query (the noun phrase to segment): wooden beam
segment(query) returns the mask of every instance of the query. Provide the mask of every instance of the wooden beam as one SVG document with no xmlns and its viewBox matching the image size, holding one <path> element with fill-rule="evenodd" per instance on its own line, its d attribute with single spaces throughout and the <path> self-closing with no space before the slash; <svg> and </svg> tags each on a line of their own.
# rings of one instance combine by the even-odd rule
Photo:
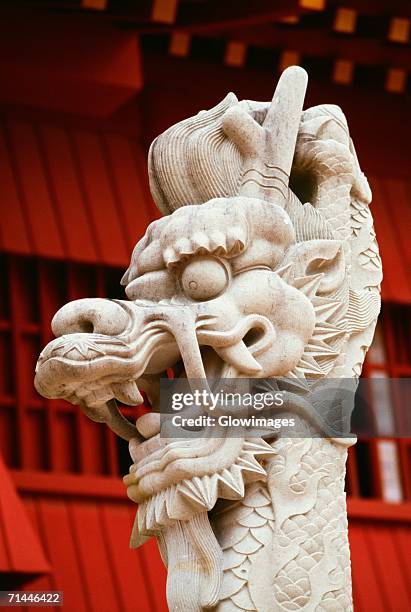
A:
<svg viewBox="0 0 411 612">
<path fill-rule="evenodd" d="M 312 10 L 317 11 L 321 11 L 325 10 L 326 6 L 326 0 L 299 0 L 299 6 L 304 9 Z"/>
<path fill-rule="evenodd" d="M 269 0 L 237 0 L 234 2 L 228 2 L 220 0 L 208 0 L 208 2 L 191 4 L 192 3 L 182 4 L 179 16 L 179 22 L 190 27 L 198 27 L 203 26 L 203 28 L 213 30 L 228 27 L 246 25 L 253 25 L 267 21 L 273 21 L 278 18 L 287 15 L 300 13 L 297 0 L 276 0 L 276 2 Z"/>
<path fill-rule="evenodd" d="M 110 11 L 110 17 L 118 24 L 128 28 L 134 28 L 139 31 L 147 33 L 154 32 L 169 32 L 172 24 L 176 27 L 190 33 L 215 33 L 228 28 L 252 26 L 263 22 L 274 22 L 282 18 L 296 18 L 305 11 L 298 6 L 298 0 L 257 0 L 236 0 L 236 2 L 227 2 L 220 0 L 209 0 L 203 3 L 181 3 L 178 7 L 178 14 L 174 22 L 156 18 L 153 23 L 153 11 L 151 21 L 147 17 L 147 0 L 140 0 L 136 9 L 118 10 L 113 6 Z M 160 3 L 177 0 L 153 0 Z M 162 16 L 160 10 L 157 15 Z"/>
<path fill-rule="evenodd" d="M 342 8 L 337 8 L 334 21 L 334 31 L 342 33 L 353 33 L 356 28 L 357 12 L 353 9 L 348 8 L 344 7 L 340 7 Z"/>
<path fill-rule="evenodd" d="M 187 57 L 189 53 L 190 49 L 190 45 L 191 39 L 190 35 L 186 32 L 176 31 L 171 34 L 169 46 L 169 54 L 179 57 Z"/>
<path fill-rule="evenodd" d="M 99 11 L 103 11 L 107 9 L 107 4 L 108 4 L 107 0 L 81 0 L 81 6 L 83 9 L 87 9 Z"/>
<path fill-rule="evenodd" d="M 36 493 L 46 495 L 78 497 L 101 498 L 126 501 L 127 497 L 125 487 L 122 481 L 121 477 L 107 477 L 82 475 L 78 475 L 66 473 L 62 479 L 60 474 L 49 472 L 36 472 L 13 470 L 11 473 L 13 480 L 19 491 L 30 493 Z"/>
<path fill-rule="evenodd" d="M 388 35 L 388 39 L 393 42 L 402 43 L 408 43 L 410 38 L 410 19 L 405 18 L 393 17 L 390 22 L 389 30 Z"/>
<path fill-rule="evenodd" d="M 277 22 L 278 21 L 280 23 L 292 25 L 299 23 L 300 17 L 298 14 L 290 14 L 292 15 L 288 15 L 278 18 Z"/>
<path fill-rule="evenodd" d="M 153 0 L 153 3 L 151 15 L 151 19 L 155 22 L 159 22 L 168 24 L 172 24 L 175 22 L 177 13 L 178 5 L 178 0 Z"/>
<path fill-rule="evenodd" d="M 386 90 L 392 93 L 403 93 L 406 87 L 407 75 L 406 71 L 401 69 L 396 68 L 392 68 L 387 71 L 386 80 L 385 84 Z"/>
<path fill-rule="evenodd" d="M 279 63 L 279 68 L 280 72 L 284 71 L 287 68 L 294 65 L 301 65 L 301 61 L 299 53 L 293 50 L 284 50 L 281 55 Z"/>
<path fill-rule="evenodd" d="M 351 83 L 353 78 L 354 67 L 352 62 L 349 60 L 339 59 L 335 61 L 333 71 L 333 81 L 336 83 L 346 85 Z"/>
<path fill-rule="evenodd" d="M 350 518 L 355 519 L 361 519 L 366 521 L 371 520 L 379 520 L 392 521 L 400 523 L 411 523 L 411 502 L 400 503 L 387 503 L 380 500 L 370 499 L 357 499 L 348 497 L 347 502 L 348 513 Z"/>
<path fill-rule="evenodd" d="M 235 41 L 231 41 L 227 43 L 224 60 L 224 63 L 229 66 L 236 67 L 241 67 L 245 64 L 247 49 L 246 45 L 244 43 Z"/>
<path fill-rule="evenodd" d="M 324 30 L 320 28 L 301 28 L 297 26 L 291 29 L 272 24 L 263 25 L 241 29 L 233 29 L 225 33 L 226 38 L 234 39 L 241 41 L 250 47 L 273 49 L 292 49 L 302 56 L 329 58 L 338 57 L 364 65 L 402 68 L 407 71 L 411 71 L 411 54 L 407 46 L 386 45 L 385 41 L 354 36 L 349 38 L 337 36 L 331 31 Z"/>
</svg>

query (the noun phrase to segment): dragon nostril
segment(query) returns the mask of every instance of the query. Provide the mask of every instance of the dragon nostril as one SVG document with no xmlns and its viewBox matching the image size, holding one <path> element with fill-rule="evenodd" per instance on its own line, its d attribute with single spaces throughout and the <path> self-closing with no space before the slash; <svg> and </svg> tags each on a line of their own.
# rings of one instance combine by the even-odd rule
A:
<svg viewBox="0 0 411 612">
<path fill-rule="evenodd" d="M 79 324 L 79 332 L 82 333 L 93 333 L 94 331 L 94 325 L 92 321 L 90 320 L 85 320 L 81 321 L 80 319 Z"/>
<path fill-rule="evenodd" d="M 83 299 L 71 302 L 62 307 L 53 318 L 52 325 L 53 332 L 57 338 L 62 335 L 73 333 L 97 333 L 111 336 L 120 334 L 126 329 L 129 319 L 124 309 L 117 303 L 109 300 L 98 298 L 93 299 Z"/>
</svg>

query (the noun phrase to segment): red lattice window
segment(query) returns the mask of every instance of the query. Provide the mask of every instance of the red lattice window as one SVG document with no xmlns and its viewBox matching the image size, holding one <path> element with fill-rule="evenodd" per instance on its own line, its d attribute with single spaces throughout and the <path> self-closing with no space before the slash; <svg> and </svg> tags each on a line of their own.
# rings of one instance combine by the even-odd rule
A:
<svg viewBox="0 0 411 612">
<path fill-rule="evenodd" d="M 378 380 L 372 406 L 374 419 L 378 426 L 378 419 L 383 420 L 385 425 L 392 423 L 392 428 L 401 429 L 405 424 L 409 429 L 409 420 L 405 406 L 399 406 L 390 383 L 390 378 L 411 378 L 411 308 L 406 305 L 384 304 L 376 330 L 373 343 L 369 350 L 362 374 L 371 380 L 371 390 L 373 379 Z M 359 497 L 379 498 L 391 502 L 399 502 L 411 499 L 411 439 L 390 437 L 379 439 L 359 439 L 356 445 L 350 449 L 347 470 L 347 493 Z M 405 417 L 408 423 L 403 423 Z"/>
<path fill-rule="evenodd" d="M 119 457 L 124 456 L 124 449 L 107 427 L 92 422 L 83 416 L 78 408 L 63 401 L 44 399 L 37 394 L 33 385 L 34 370 L 37 357 L 42 348 L 52 337 L 50 321 L 57 309 L 67 301 L 83 297 L 124 297 L 120 282 L 122 271 L 117 269 L 26 258 L 1 256 L 0 347 L 0 438 L 2 452 L 7 466 L 17 469 L 104 475 L 116 475 L 120 472 Z"/>
</svg>

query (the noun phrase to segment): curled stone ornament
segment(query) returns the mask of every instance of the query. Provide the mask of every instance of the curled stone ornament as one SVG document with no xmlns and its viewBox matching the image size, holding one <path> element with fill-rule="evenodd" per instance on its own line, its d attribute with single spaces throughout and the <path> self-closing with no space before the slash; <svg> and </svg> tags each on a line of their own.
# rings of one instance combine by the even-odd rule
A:
<svg viewBox="0 0 411 612">
<path fill-rule="evenodd" d="M 302 111 L 307 81 L 305 70 L 292 66 L 282 74 L 271 102 L 239 101 L 232 93 L 213 108 L 172 126 L 152 143 L 148 157 L 151 192 L 164 217 L 152 223 L 135 248 L 123 281 L 128 300 L 83 299 L 66 304 L 55 316 L 51 325 L 56 338 L 43 349 L 36 368 L 35 388 L 45 397 L 62 398 L 79 405 L 91 419 L 105 423 L 129 442 L 133 464 L 124 480 L 130 498 L 139 504 L 131 541 L 134 547 L 155 536 L 168 571 L 167 594 L 169 610 L 187 612 L 214 608 L 218 610 L 299 611 L 352 610 L 351 581 L 344 482 L 347 448 L 354 439 L 333 437 L 323 419 L 309 417 L 304 397 L 326 379 L 358 379 L 380 309 L 381 264 L 370 211 L 371 191 L 359 166 L 344 114 L 336 105 L 321 105 Z M 201 437 L 183 439 L 160 436 L 159 395 L 160 378 L 172 367 L 175 374 L 207 389 L 209 379 L 288 379 L 288 414 L 302 416 L 314 436 L 295 438 L 272 436 L 213 436 L 205 426 Z M 116 401 L 135 406 L 143 402 L 141 391 L 146 393 L 153 409 L 133 425 L 118 412 Z"/>
</svg>

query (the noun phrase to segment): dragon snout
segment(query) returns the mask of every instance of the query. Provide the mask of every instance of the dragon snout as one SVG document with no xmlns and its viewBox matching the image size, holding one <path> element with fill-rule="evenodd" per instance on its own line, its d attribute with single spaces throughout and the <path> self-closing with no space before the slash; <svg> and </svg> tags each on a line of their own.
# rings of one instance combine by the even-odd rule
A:
<svg viewBox="0 0 411 612">
<path fill-rule="evenodd" d="M 35 386 L 39 393 L 47 397 L 64 397 L 72 400 L 75 394 L 88 394 L 103 386 L 99 381 L 113 375 L 117 382 L 123 383 L 133 379 L 134 372 L 138 365 L 133 360 L 135 349 L 133 343 L 129 341 L 128 332 L 133 325 L 139 329 L 140 320 L 130 309 L 126 303 L 97 298 L 95 299 L 81 299 L 68 303 L 57 312 L 52 321 L 52 329 L 56 339 L 51 341 L 43 350 L 39 357 L 36 367 Z M 111 392 L 110 388 L 111 379 L 105 385 L 107 398 Z M 120 373 L 116 378 L 116 363 Z"/>
<path fill-rule="evenodd" d="M 107 299 L 97 298 L 90 299 L 86 298 L 73 301 L 62 307 L 55 315 L 52 321 L 52 330 L 55 336 L 59 337 L 63 335 L 75 333 L 95 333 L 110 336 L 115 336 L 124 332 L 129 322 L 129 318 L 125 310 L 116 302 Z"/>
</svg>

